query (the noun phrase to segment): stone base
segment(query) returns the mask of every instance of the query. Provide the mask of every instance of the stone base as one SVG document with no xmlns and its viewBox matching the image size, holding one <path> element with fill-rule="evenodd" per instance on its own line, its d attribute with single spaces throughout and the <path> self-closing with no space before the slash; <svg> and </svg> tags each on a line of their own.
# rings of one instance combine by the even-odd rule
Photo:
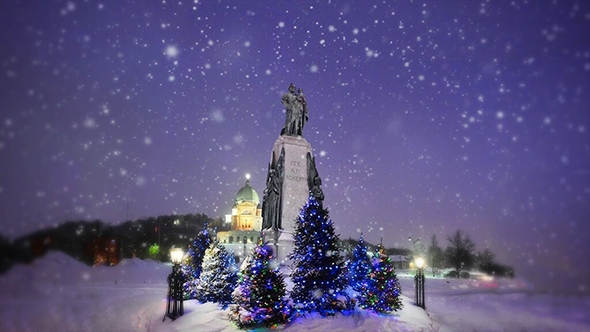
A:
<svg viewBox="0 0 590 332">
<path fill-rule="evenodd" d="M 268 229 L 264 231 L 265 240 L 273 249 L 274 257 L 281 266 L 289 265 L 290 261 L 288 257 L 293 251 L 294 245 L 293 235 L 282 230 L 277 231 Z"/>
<path fill-rule="evenodd" d="M 299 136 L 295 137 L 289 136 L 280 136 L 274 143 L 273 150 L 274 162 L 276 163 L 281 154 L 281 150 L 285 149 L 284 172 L 281 201 L 282 215 L 281 222 L 284 233 L 292 234 L 295 228 L 296 220 L 302 208 L 307 201 L 309 196 L 309 189 L 307 176 L 307 153 L 312 153 L 312 147 L 303 137 Z"/>
</svg>

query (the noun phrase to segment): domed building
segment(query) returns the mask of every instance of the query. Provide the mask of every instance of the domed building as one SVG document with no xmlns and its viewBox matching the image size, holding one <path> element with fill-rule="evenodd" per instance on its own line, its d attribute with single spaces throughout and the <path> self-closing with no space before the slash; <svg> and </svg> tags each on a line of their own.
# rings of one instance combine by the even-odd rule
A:
<svg viewBox="0 0 590 332">
<path fill-rule="evenodd" d="M 226 216 L 226 224 L 230 230 L 216 233 L 218 241 L 228 249 L 233 250 L 237 258 L 249 254 L 251 248 L 255 246 L 261 235 L 262 222 L 261 209 L 261 204 L 259 196 L 255 189 L 250 186 L 249 175 L 246 175 L 247 179 L 245 185 L 237 192 L 232 209 L 232 213 Z"/>
</svg>

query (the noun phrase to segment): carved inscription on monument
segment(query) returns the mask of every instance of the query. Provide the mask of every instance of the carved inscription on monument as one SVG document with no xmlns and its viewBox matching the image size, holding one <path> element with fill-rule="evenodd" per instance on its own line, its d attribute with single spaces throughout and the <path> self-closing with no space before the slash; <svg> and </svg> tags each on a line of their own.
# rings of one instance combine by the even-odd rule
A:
<svg viewBox="0 0 590 332">
<path fill-rule="evenodd" d="M 284 159 L 282 180 L 282 189 L 281 202 L 280 206 L 283 234 L 280 238 L 284 241 L 292 241 L 288 234 L 292 234 L 295 227 L 297 218 L 309 196 L 307 154 L 313 152 L 310 145 L 304 138 L 285 135 L 278 138 L 275 142 L 271 158 L 276 159 L 284 149 Z"/>
<path fill-rule="evenodd" d="M 284 176 L 289 180 L 298 181 L 302 181 L 306 179 L 305 176 L 302 176 L 303 172 L 303 168 L 305 167 L 302 162 L 298 161 L 290 161 L 287 174 Z"/>
</svg>

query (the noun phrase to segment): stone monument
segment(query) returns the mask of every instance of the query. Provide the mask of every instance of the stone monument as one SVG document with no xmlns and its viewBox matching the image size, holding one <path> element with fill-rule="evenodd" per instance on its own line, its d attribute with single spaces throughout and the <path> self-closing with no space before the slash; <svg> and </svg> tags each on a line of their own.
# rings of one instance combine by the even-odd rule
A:
<svg viewBox="0 0 590 332">
<path fill-rule="evenodd" d="M 302 136 L 304 126 L 308 119 L 308 109 L 306 99 L 301 89 L 297 90 L 294 84 L 290 84 L 288 92 L 282 95 L 282 103 L 286 109 L 286 120 L 279 137 L 275 142 L 272 150 L 262 208 L 263 222 L 263 230 L 267 240 L 274 245 L 276 256 L 282 264 L 287 263 L 287 256 L 292 252 L 293 244 L 293 234 L 299 213 L 311 194 L 322 204 L 324 197 L 321 187 L 321 179 L 317 171 L 311 145 Z"/>
</svg>

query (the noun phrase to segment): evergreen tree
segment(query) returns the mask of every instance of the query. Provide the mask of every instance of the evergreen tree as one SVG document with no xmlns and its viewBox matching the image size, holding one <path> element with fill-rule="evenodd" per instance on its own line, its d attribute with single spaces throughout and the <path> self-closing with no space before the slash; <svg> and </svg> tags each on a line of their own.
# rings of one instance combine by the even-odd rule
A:
<svg viewBox="0 0 590 332">
<path fill-rule="evenodd" d="M 203 303 L 208 302 L 220 303 L 224 307 L 231 303 L 232 299 L 232 293 L 236 285 L 237 279 L 237 267 L 235 263 L 235 259 L 233 253 L 227 251 L 226 248 L 215 241 L 206 251 L 203 259 L 202 270 L 195 292 L 198 300 Z"/>
<path fill-rule="evenodd" d="M 360 239 L 353 252 L 353 255 L 349 265 L 349 273 L 350 285 L 355 291 L 360 292 L 362 289 L 363 284 L 366 279 L 368 274 L 371 270 L 371 262 L 367 254 L 367 248 L 364 242 L 363 236 L 361 232 Z"/>
<path fill-rule="evenodd" d="M 442 266 L 442 262 L 444 257 L 442 248 L 438 244 L 436 239 L 436 235 L 433 235 L 432 240 L 427 252 L 428 262 L 432 270 L 433 276 L 437 273 L 440 267 Z"/>
<path fill-rule="evenodd" d="M 271 262 L 272 250 L 268 245 L 264 244 L 261 239 L 258 244 L 252 251 L 248 260 L 243 269 L 239 275 L 238 287 L 234 293 L 234 301 L 237 305 L 233 307 L 233 312 L 229 317 L 241 328 L 273 327 L 288 322 L 291 310 L 284 298 L 286 291 L 286 286 L 282 275 L 277 268 L 273 268 Z"/>
<path fill-rule="evenodd" d="M 184 286 L 184 294 L 186 299 L 192 299 L 196 298 L 196 289 L 202 269 L 203 258 L 206 250 L 210 247 L 212 240 L 207 228 L 208 224 L 205 223 L 202 231 L 198 233 L 193 243 L 189 246 L 188 251 L 183 260 L 182 269 L 184 275 L 186 279 Z"/>
<path fill-rule="evenodd" d="M 294 234 L 295 246 L 290 258 L 293 262 L 293 269 L 291 276 L 294 285 L 291 296 L 298 310 L 317 311 L 323 316 L 330 315 L 348 308 L 350 304 L 349 298 L 344 292 L 348 283 L 342 257 L 337 245 L 338 237 L 335 233 L 332 222 L 329 218 L 328 212 L 311 195 L 303 208 L 298 218 Z M 345 301 L 340 301 L 339 297 L 344 297 Z"/>
<path fill-rule="evenodd" d="M 494 266 L 495 254 L 489 249 L 487 248 L 477 253 L 476 258 L 477 265 L 479 269 L 486 273 L 490 274 L 494 273 L 492 267 Z"/>
<path fill-rule="evenodd" d="M 368 279 L 366 280 L 359 299 L 359 306 L 363 309 L 370 310 L 381 313 L 400 310 L 402 307 L 401 296 L 401 288 L 394 270 L 394 266 L 392 261 L 385 253 L 382 244 L 380 244 L 373 260 L 373 267 Z"/>
</svg>

